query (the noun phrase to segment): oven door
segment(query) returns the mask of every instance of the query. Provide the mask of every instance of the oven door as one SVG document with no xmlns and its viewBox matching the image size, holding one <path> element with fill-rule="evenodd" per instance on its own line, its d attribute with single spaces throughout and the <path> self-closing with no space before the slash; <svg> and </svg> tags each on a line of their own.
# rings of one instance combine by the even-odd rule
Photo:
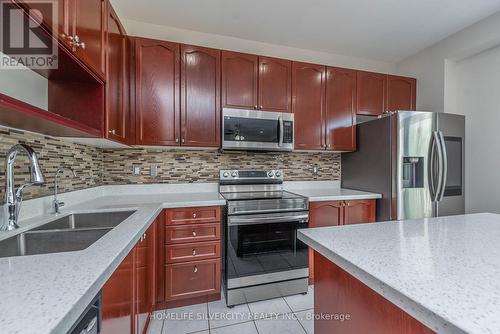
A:
<svg viewBox="0 0 500 334">
<path fill-rule="evenodd" d="M 222 149 L 250 150 L 279 151 L 289 151 L 293 150 L 293 114 L 250 110 L 232 109 L 224 108 L 223 113 L 222 135 L 223 137 Z"/>
<path fill-rule="evenodd" d="M 308 211 L 295 212 L 249 215 L 229 216 L 227 225 L 226 260 L 226 271 L 228 288 L 235 288 L 299 278 L 308 277 L 308 247 L 297 238 L 297 229 L 308 228 Z"/>
</svg>

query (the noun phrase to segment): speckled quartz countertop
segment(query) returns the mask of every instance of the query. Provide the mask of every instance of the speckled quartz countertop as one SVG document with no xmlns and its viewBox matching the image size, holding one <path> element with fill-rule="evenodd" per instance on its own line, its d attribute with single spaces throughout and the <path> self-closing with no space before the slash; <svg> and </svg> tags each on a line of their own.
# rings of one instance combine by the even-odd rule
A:
<svg viewBox="0 0 500 334">
<path fill-rule="evenodd" d="M 0 259 L 0 330 L 1 334 L 14 333 L 58 333 L 66 333 L 102 287 L 107 280 L 155 219 L 163 208 L 201 206 L 213 206 L 224 205 L 225 201 L 216 190 L 205 192 L 194 192 L 147 194 L 139 192 L 135 195 L 128 195 L 123 192 L 118 196 L 103 195 L 66 209 L 58 218 L 71 213 L 123 210 L 136 210 L 135 213 L 88 248 L 82 251 L 31 256 L 23 256 Z M 54 215 L 47 214 L 26 220 L 18 233 L 32 226 L 37 226 L 55 219 Z M 13 233 L 1 233 L 0 239 L 4 239 Z"/>
<path fill-rule="evenodd" d="M 293 192 L 308 198 L 310 202 L 328 201 L 349 200 L 378 199 L 383 197 L 379 194 L 361 191 L 342 188 L 298 188 L 290 190 Z"/>
<path fill-rule="evenodd" d="M 407 221 L 320 228 L 299 231 L 299 238 L 327 258 L 430 328 L 439 333 L 500 333 L 500 215 L 492 214 L 474 214 L 466 215 Z"/>
</svg>

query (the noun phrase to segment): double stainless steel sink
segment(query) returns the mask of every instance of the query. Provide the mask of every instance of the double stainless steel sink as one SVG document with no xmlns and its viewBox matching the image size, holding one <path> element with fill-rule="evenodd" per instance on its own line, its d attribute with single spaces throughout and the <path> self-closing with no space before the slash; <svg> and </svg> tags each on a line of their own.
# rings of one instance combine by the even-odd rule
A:
<svg viewBox="0 0 500 334">
<path fill-rule="evenodd" d="M 56 220 L 4 240 L 0 242 L 0 258 L 7 257 L 75 251 L 86 249 L 95 242 L 134 213 L 136 211 L 118 211 L 114 212 L 84 213 L 67 215 Z"/>
</svg>

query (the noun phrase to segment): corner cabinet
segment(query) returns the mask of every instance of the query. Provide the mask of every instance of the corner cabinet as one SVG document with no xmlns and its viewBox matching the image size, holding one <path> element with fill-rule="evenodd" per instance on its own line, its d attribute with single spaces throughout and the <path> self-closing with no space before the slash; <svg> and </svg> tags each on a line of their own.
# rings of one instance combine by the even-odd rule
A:
<svg viewBox="0 0 500 334">
<path fill-rule="evenodd" d="M 132 334 L 145 334 L 154 305 L 156 284 L 155 279 L 156 275 L 155 271 L 156 251 L 156 232 L 157 224 L 155 221 L 115 271 L 102 288 L 102 325 L 101 334 L 127 333 Z"/>
<path fill-rule="evenodd" d="M 176 43 L 137 38 L 135 44 L 136 73 L 135 101 L 136 145 L 178 145 L 180 141 L 180 91 L 179 87 L 180 79 L 180 45 Z"/>
<path fill-rule="evenodd" d="M 313 228 L 318 227 L 326 227 L 355 224 L 372 223 L 376 221 L 376 200 L 371 199 L 369 200 L 330 201 L 318 202 L 314 202 L 310 203 L 309 214 L 309 227 Z M 309 283 L 314 284 L 314 262 L 313 251 L 309 249 Z"/>
<path fill-rule="evenodd" d="M 107 12 L 106 55 L 106 106 L 104 136 L 109 139 L 125 143 L 129 140 L 130 132 L 130 127 L 129 82 L 128 49 L 128 39 L 125 31 L 118 17 L 109 3 Z"/>
</svg>

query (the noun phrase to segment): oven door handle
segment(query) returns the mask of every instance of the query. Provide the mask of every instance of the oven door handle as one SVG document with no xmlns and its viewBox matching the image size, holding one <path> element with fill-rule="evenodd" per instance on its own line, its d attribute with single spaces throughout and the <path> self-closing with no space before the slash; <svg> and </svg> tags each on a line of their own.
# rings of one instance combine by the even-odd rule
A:
<svg viewBox="0 0 500 334">
<path fill-rule="evenodd" d="M 308 214 L 300 214 L 302 215 L 288 216 L 283 216 L 261 217 L 246 218 L 238 217 L 228 217 L 228 226 L 247 225 L 252 225 L 270 223 L 275 223 L 292 222 L 290 223 L 299 222 L 308 222 Z"/>
</svg>

